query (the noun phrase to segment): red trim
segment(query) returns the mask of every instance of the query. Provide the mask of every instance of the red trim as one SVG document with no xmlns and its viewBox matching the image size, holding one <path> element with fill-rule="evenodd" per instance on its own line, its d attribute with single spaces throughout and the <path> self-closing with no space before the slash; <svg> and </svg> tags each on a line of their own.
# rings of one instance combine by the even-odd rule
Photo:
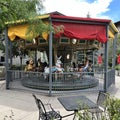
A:
<svg viewBox="0 0 120 120">
<path fill-rule="evenodd" d="M 77 20 L 82 21 L 84 21 L 89 22 L 87 21 L 91 22 L 95 22 L 106 23 L 110 23 L 111 21 L 112 20 L 104 19 L 100 19 L 92 18 L 88 18 L 76 17 L 66 16 L 62 15 L 64 16 L 60 15 L 54 15 L 52 14 L 50 15 L 53 20 L 56 19 L 63 19 L 70 20 L 74 20 L 79 21 Z"/>
</svg>

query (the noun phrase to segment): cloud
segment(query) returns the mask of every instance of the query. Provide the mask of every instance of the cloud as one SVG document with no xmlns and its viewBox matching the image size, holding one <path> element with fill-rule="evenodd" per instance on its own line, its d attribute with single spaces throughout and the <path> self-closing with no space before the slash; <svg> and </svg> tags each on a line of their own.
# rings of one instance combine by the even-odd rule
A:
<svg viewBox="0 0 120 120">
<path fill-rule="evenodd" d="M 70 16 L 84 17 L 88 16 L 87 15 L 89 11 L 90 16 L 94 18 L 109 18 L 109 16 L 103 16 L 102 14 L 108 11 L 109 11 L 109 6 L 112 1 L 113 0 L 94 0 L 94 2 L 89 2 L 89 0 L 45 0 L 43 3 L 43 4 L 45 7 L 45 12 L 47 13 L 55 11 L 57 11 L 63 14 Z"/>
</svg>

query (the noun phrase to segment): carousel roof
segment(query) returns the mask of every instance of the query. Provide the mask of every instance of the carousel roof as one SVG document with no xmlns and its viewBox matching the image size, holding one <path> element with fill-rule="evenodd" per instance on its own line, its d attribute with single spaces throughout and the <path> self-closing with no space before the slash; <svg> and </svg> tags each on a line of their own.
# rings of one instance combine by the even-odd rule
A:
<svg viewBox="0 0 120 120">
<path fill-rule="evenodd" d="M 66 36 L 66 37 L 79 39 L 90 40 L 98 40 L 100 42 L 104 43 L 110 38 L 114 39 L 115 34 L 118 33 L 118 30 L 112 21 L 108 19 L 102 19 L 90 18 L 74 17 L 70 16 L 66 16 L 58 12 L 53 12 L 51 13 L 39 16 L 35 19 L 43 19 L 41 20 L 47 19 L 49 23 L 49 21 L 51 17 L 51 21 L 53 26 L 54 27 L 62 25 L 63 27 L 63 31 L 56 34 L 56 37 L 60 37 L 62 35 Z M 20 24 L 19 25 L 20 21 L 18 21 L 18 24 L 14 26 L 9 27 L 8 30 L 8 35 L 10 39 L 10 40 L 14 40 L 17 37 L 19 37 L 23 39 L 27 39 L 26 36 L 26 32 L 28 28 L 28 25 L 26 24 Z M 42 37 L 45 39 L 47 39 L 48 35 L 48 33 L 44 33 L 46 32 L 42 33 Z M 32 39 L 32 36 L 31 37 Z"/>
</svg>

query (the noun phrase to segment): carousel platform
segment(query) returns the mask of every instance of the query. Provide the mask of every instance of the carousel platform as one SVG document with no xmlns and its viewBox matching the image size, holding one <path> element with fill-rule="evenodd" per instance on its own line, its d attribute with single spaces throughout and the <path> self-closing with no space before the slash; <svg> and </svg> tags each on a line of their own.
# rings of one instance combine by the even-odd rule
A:
<svg viewBox="0 0 120 120">
<path fill-rule="evenodd" d="M 95 76 L 89 75 L 85 75 L 81 77 L 77 76 L 79 75 L 67 74 L 66 75 L 64 74 L 55 75 L 57 74 L 53 75 L 52 80 L 52 90 L 75 90 L 86 89 L 90 88 L 95 87 L 98 85 L 99 80 L 94 77 Z M 27 73 L 26 76 L 24 76 L 21 80 L 23 86 L 35 89 L 48 90 L 49 90 L 50 82 L 49 84 L 49 79 L 48 75 L 46 78 L 43 74 L 38 74 L 38 76 L 36 76 L 36 74 L 31 76 L 31 75 L 30 73 L 30 77 Z"/>
</svg>

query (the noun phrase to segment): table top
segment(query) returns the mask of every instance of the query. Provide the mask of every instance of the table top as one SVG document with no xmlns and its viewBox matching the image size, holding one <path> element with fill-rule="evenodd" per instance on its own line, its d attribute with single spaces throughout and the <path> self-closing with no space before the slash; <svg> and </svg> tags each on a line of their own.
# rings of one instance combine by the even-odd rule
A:
<svg viewBox="0 0 120 120">
<path fill-rule="evenodd" d="M 58 99 L 59 101 L 67 111 L 73 111 L 80 110 L 89 109 L 93 109 L 97 107 L 97 104 L 95 103 L 85 96 L 81 96 L 77 95 L 79 96 L 73 96 L 63 97 L 59 97 Z"/>
</svg>

